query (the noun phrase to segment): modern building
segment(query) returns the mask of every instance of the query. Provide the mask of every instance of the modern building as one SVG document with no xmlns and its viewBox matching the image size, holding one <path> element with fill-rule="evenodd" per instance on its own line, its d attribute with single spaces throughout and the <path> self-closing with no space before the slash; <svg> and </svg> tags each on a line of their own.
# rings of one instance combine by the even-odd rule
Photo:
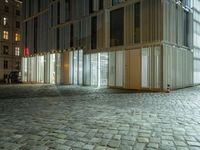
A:
<svg viewBox="0 0 200 150">
<path fill-rule="evenodd" d="M 23 38 L 24 56 L 22 59 L 23 82 L 62 84 L 68 84 L 98 86 L 102 86 L 142 90 L 142 89 L 155 90 L 166 90 L 168 86 L 173 89 L 181 88 L 193 85 L 193 76 L 198 79 L 196 72 L 193 71 L 193 58 L 193 18 L 192 1 L 188 0 L 44 0 L 23 0 L 24 18 L 23 25 Z"/>
<path fill-rule="evenodd" d="M 17 0 L 3 0 L 1 1 L 0 10 L 0 81 L 4 81 L 5 77 L 6 79 L 8 75 L 11 71 L 20 71 L 21 69 L 21 47 L 20 43 L 21 37 L 21 23 L 22 19 L 21 14 L 22 2 Z"/>
<path fill-rule="evenodd" d="M 194 0 L 193 9 L 193 19 L 194 17 L 193 22 L 194 20 L 193 25 L 193 30 L 194 34 L 193 38 L 194 40 L 193 44 L 194 56 L 194 84 L 200 84 L 200 0 Z"/>
</svg>

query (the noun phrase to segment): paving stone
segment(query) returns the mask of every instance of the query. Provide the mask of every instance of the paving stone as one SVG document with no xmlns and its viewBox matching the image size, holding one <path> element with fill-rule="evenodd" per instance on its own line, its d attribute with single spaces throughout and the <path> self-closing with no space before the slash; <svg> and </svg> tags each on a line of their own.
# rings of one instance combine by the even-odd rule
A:
<svg viewBox="0 0 200 150">
<path fill-rule="evenodd" d="M 177 150 L 189 150 L 189 148 L 187 147 L 183 147 L 179 146 L 178 145 Z"/>
<path fill-rule="evenodd" d="M 145 146 L 145 144 L 141 143 L 136 143 L 136 144 L 133 148 L 133 150 L 144 150 Z"/>
<path fill-rule="evenodd" d="M 114 148 L 118 148 L 120 144 L 120 141 L 118 140 L 111 140 L 108 144 L 109 147 Z"/>
<path fill-rule="evenodd" d="M 137 92 L 118 89 L 105 89 L 88 87 L 68 86 L 42 85 L 18 84 L 20 85 L 0 85 L 0 149 L 4 150 L 16 150 L 46 149 L 50 150 L 61 149 L 71 149 L 75 150 L 88 149 L 116 149 L 127 150 L 135 149 L 137 150 L 142 149 L 149 150 L 154 149 L 173 150 L 177 149 L 184 150 L 195 150 L 200 149 L 200 136 L 198 131 L 200 130 L 200 103 L 198 97 L 200 91 L 200 87 L 195 87 L 173 91 L 168 94 L 165 93 Z"/>
<path fill-rule="evenodd" d="M 149 148 L 153 148 L 158 149 L 159 145 L 160 144 L 154 143 L 150 143 L 146 146 Z"/>
<path fill-rule="evenodd" d="M 96 146 L 92 145 L 87 144 L 83 146 L 83 149 L 89 150 L 93 150 L 95 147 Z"/>
<path fill-rule="evenodd" d="M 95 150 L 106 150 L 107 148 L 108 147 L 101 146 L 97 146 L 96 145 Z"/>
<path fill-rule="evenodd" d="M 35 146 L 30 150 L 48 150 L 48 147 L 46 146 Z"/>
<path fill-rule="evenodd" d="M 114 135 L 113 139 L 116 140 L 121 140 L 121 135 Z"/>
<path fill-rule="evenodd" d="M 141 143 L 149 143 L 149 139 L 148 138 L 144 138 L 141 137 L 137 138 L 137 141 Z"/>
<path fill-rule="evenodd" d="M 59 150 L 70 150 L 71 148 L 70 147 L 65 145 L 59 145 L 61 144 L 57 145 L 56 149 Z"/>
<path fill-rule="evenodd" d="M 103 138 L 110 139 L 114 136 L 111 134 L 105 134 L 104 133 Z"/>
<path fill-rule="evenodd" d="M 111 139 L 102 139 L 100 143 L 100 145 L 105 146 L 107 146 L 110 140 Z"/>
<path fill-rule="evenodd" d="M 191 146 L 196 146 L 200 148 L 200 142 L 197 142 L 187 141 L 188 145 Z"/>
<path fill-rule="evenodd" d="M 124 150 L 132 150 L 132 146 L 124 145 L 119 145 L 121 146 L 117 149 Z"/>
<path fill-rule="evenodd" d="M 182 146 L 183 147 L 188 145 L 184 142 L 182 141 L 181 141 L 174 141 L 175 145 L 178 146 Z"/>
<path fill-rule="evenodd" d="M 160 150 L 176 150 L 176 148 L 174 147 L 168 146 L 164 145 L 166 146 L 161 145 L 160 148 Z"/>
<path fill-rule="evenodd" d="M 191 146 L 188 148 L 191 150 L 199 150 L 200 148 L 199 147 Z"/>
<path fill-rule="evenodd" d="M 168 146 L 173 147 L 174 145 L 173 141 L 163 140 L 162 141 L 162 145 L 164 146 Z"/>
</svg>

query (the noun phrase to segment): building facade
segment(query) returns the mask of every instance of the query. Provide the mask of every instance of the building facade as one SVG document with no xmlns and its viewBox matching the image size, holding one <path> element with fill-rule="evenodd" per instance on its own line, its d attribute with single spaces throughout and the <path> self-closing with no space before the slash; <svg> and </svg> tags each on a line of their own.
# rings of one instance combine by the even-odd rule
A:
<svg viewBox="0 0 200 150">
<path fill-rule="evenodd" d="M 22 19 L 21 14 L 22 2 L 17 0 L 3 0 L 1 1 L 0 10 L 0 81 L 4 81 L 7 77 L 10 72 L 13 71 L 20 71 L 21 69 L 21 47 L 20 43 L 21 37 L 21 23 Z"/>
<path fill-rule="evenodd" d="M 23 48 L 22 69 L 24 82 L 40 83 L 67 84 L 114 87 L 121 88 L 143 90 L 141 89 L 158 90 L 166 90 L 168 86 L 173 89 L 181 88 L 193 85 L 193 19 L 192 2 L 188 0 L 105 0 L 30 0 L 23 0 L 24 18 L 23 25 Z"/>
<path fill-rule="evenodd" d="M 200 84 L 200 41 L 199 43 L 200 39 L 200 0 L 194 0 L 193 9 L 193 19 L 194 17 L 193 28 L 194 33 L 193 35 L 194 43 L 193 41 L 194 57 L 194 84 Z"/>
</svg>

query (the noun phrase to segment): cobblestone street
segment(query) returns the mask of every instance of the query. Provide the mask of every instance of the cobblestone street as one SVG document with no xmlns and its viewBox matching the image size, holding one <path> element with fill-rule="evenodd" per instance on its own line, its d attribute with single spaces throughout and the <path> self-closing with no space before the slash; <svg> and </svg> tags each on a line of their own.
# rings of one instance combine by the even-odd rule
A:
<svg viewBox="0 0 200 150">
<path fill-rule="evenodd" d="M 96 150 L 110 150 L 114 149 L 129 150 L 151 150 L 155 149 L 170 150 L 200 150 L 200 87 L 196 87 L 174 91 L 169 94 L 165 93 L 140 93 L 129 91 L 114 89 L 97 89 L 89 87 L 62 86 L 48 85 L 30 85 L 0 85 L 0 149 L 4 150 L 66 150 L 70 149 L 75 150 L 81 149 Z"/>
</svg>

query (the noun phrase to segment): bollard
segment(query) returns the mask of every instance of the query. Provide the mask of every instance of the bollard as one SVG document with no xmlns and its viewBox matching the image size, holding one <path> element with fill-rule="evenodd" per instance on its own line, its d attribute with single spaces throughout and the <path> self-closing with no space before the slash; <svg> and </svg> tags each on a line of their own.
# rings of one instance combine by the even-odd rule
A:
<svg viewBox="0 0 200 150">
<path fill-rule="evenodd" d="M 170 84 L 168 84 L 167 87 L 167 89 L 166 93 L 170 93 Z"/>
</svg>

